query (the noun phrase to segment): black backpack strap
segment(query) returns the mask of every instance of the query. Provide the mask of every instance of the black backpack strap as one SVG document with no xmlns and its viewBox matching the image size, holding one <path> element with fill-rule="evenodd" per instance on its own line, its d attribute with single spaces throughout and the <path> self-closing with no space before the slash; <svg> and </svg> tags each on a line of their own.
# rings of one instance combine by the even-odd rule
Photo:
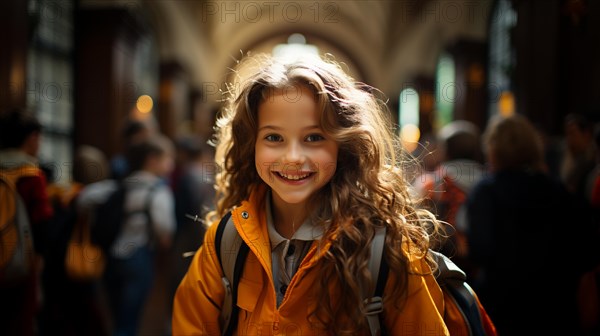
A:
<svg viewBox="0 0 600 336">
<path fill-rule="evenodd" d="M 385 260 L 384 251 L 385 243 L 386 227 L 377 228 L 371 244 L 371 249 L 370 258 L 368 266 L 374 281 L 375 285 L 372 293 L 366 293 L 367 288 L 363 288 L 363 296 L 365 299 L 366 309 L 365 313 L 369 327 L 371 336 L 384 335 L 385 328 L 381 328 L 382 324 L 380 318 L 383 311 L 383 294 L 389 271 L 389 268 Z"/>
<path fill-rule="evenodd" d="M 378 296 L 383 297 L 383 295 L 389 272 L 389 266 L 385 258 L 385 249 L 381 249 L 381 260 L 380 264 L 379 273 L 377 277 L 376 287 L 375 289 L 374 296 Z"/>
<path fill-rule="evenodd" d="M 438 266 L 436 274 L 436 280 L 442 289 L 447 291 L 455 302 L 467 324 L 470 336 L 485 336 L 485 330 L 483 326 L 482 318 L 477 300 L 473 290 L 466 282 L 466 276 L 464 272 L 446 256 L 436 251 L 430 250 L 430 254 L 432 255 Z"/>
<path fill-rule="evenodd" d="M 232 336 L 237 327 L 239 311 L 237 304 L 238 285 L 242 274 L 246 258 L 249 252 L 249 247 L 240 236 L 236 229 L 231 216 L 231 211 L 223 217 L 218 225 L 215 238 L 215 248 L 223 273 L 222 282 L 225 289 L 225 296 L 219 319 L 222 335 Z"/>
<path fill-rule="evenodd" d="M 223 217 L 218 225 L 215 238 L 215 249 L 224 274 L 222 280 L 226 294 L 221 312 L 220 320 L 222 335 L 232 335 L 237 326 L 239 310 L 238 306 L 234 303 L 237 299 L 237 288 L 249 250 L 248 246 L 241 238 L 234 226 L 230 212 Z M 386 227 L 376 229 L 375 235 L 371 243 L 371 257 L 369 261 L 369 270 L 374 276 L 375 287 L 373 293 L 364 293 L 365 301 L 367 310 L 366 315 L 372 335 L 386 335 L 385 329 L 382 329 L 380 320 L 383 309 L 383 295 L 389 271 L 389 266 L 385 260 L 384 249 L 385 243 Z M 235 257 L 235 262 L 230 261 Z"/>
</svg>

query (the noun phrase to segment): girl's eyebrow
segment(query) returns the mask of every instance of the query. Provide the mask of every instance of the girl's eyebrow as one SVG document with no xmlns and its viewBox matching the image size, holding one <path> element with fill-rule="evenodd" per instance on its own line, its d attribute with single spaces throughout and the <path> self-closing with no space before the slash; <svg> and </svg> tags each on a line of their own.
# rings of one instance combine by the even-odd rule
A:
<svg viewBox="0 0 600 336">
<path fill-rule="evenodd" d="M 261 127 L 258 129 L 259 132 L 263 130 L 270 130 L 279 131 L 283 130 L 283 128 L 278 126 L 270 125 L 266 125 Z M 309 125 L 311 126 L 307 126 L 302 129 L 303 131 L 315 129 L 321 129 L 321 127 L 317 125 Z"/>
<path fill-rule="evenodd" d="M 259 128 L 258 131 L 267 130 L 273 130 L 277 131 L 282 129 L 281 127 L 270 125 L 266 125 Z"/>
</svg>

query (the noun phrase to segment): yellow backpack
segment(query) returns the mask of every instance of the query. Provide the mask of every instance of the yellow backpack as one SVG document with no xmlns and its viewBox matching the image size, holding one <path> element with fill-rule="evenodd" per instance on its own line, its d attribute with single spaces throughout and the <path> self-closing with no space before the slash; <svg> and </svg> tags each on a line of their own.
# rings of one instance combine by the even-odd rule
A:
<svg viewBox="0 0 600 336">
<path fill-rule="evenodd" d="M 24 166 L 12 169 L 4 169 L 0 170 L 0 284 L 9 284 L 18 282 L 29 274 L 31 270 L 34 256 L 32 232 L 28 214 L 25 205 L 18 192 L 16 186 L 17 182 L 21 177 L 30 176 L 35 176 L 41 173 L 39 168 L 32 166 Z"/>
</svg>

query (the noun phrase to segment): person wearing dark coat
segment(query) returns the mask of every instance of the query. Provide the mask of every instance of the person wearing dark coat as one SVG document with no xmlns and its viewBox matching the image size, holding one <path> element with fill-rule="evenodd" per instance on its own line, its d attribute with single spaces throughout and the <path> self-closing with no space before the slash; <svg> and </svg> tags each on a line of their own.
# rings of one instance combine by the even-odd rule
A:
<svg viewBox="0 0 600 336">
<path fill-rule="evenodd" d="M 585 212 L 578 208 L 572 197 L 560 182 L 551 178 L 545 171 L 541 139 L 527 119 L 519 115 L 493 120 L 484 135 L 484 145 L 491 173 L 476 185 L 467 200 L 468 239 L 470 243 L 469 258 L 480 270 L 476 279 L 472 279 L 473 286 L 501 335 L 580 335 L 577 311 L 576 295 L 578 281 L 585 268 L 593 264 L 590 260 L 592 232 Z"/>
</svg>

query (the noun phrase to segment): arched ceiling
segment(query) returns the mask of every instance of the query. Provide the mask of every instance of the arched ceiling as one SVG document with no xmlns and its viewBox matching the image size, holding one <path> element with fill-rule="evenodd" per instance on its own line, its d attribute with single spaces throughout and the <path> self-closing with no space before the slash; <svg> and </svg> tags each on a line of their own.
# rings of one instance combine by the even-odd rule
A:
<svg viewBox="0 0 600 336">
<path fill-rule="evenodd" d="M 284 42 L 290 34 L 298 32 L 306 35 L 308 43 L 317 45 L 321 53 L 331 53 L 337 59 L 345 63 L 356 79 L 375 86 L 388 96 L 397 94 L 404 83 L 416 75 L 432 75 L 439 52 L 457 37 L 484 41 L 487 33 L 488 14 L 493 0 L 471 1 L 424 0 L 420 1 L 330 1 L 326 2 L 304 1 L 246 1 L 242 2 L 193 0 L 185 1 L 157 0 L 139 0 L 138 4 L 144 7 L 156 32 L 161 60 L 178 60 L 188 70 L 192 83 L 200 88 L 207 82 L 220 84 L 225 81 L 228 71 L 245 52 L 270 51 L 276 44 Z M 207 97 L 216 102 L 219 97 Z"/>
</svg>

